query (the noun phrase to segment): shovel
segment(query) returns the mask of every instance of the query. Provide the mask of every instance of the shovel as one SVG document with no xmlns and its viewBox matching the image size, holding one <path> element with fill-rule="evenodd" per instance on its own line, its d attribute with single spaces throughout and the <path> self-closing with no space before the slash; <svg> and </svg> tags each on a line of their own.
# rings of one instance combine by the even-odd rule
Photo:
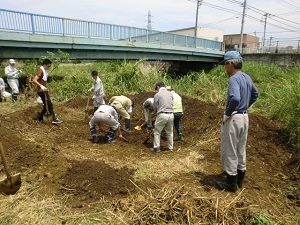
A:
<svg viewBox="0 0 300 225">
<path fill-rule="evenodd" d="M 88 115 L 88 111 L 90 98 L 90 92 L 88 92 L 88 97 L 87 104 L 85 110 L 84 120 L 86 120 Z"/>
<path fill-rule="evenodd" d="M 1 141 L 0 144 L 0 150 L 2 162 L 4 166 L 4 168 L 7 178 L 2 181 L 0 181 L 0 193 L 3 193 L 7 195 L 14 194 L 20 189 L 21 185 L 21 177 L 20 173 L 10 176 L 9 171 L 8 173 L 7 165 L 4 153 L 3 147 Z"/>
<path fill-rule="evenodd" d="M 146 144 L 152 135 L 153 134 L 153 130 L 152 128 L 147 138 L 145 138 L 147 139 L 143 141 L 143 144 Z"/>
<path fill-rule="evenodd" d="M 48 93 L 44 92 L 45 99 L 46 113 L 43 115 L 45 115 L 47 119 L 47 123 L 49 123 L 49 118 L 50 114 L 48 106 L 48 101 L 47 94 Z"/>
<path fill-rule="evenodd" d="M 192 144 L 191 146 L 196 146 L 209 142 L 217 140 L 220 140 L 221 138 L 221 136 L 219 136 L 215 137 L 215 138 L 200 142 Z"/>
<path fill-rule="evenodd" d="M 137 130 L 142 130 L 142 128 L 147 122 L 147 121 L 142 124 L 143 125 L 138 126 L 138 125 L 133 128 Z"/>
</svg>

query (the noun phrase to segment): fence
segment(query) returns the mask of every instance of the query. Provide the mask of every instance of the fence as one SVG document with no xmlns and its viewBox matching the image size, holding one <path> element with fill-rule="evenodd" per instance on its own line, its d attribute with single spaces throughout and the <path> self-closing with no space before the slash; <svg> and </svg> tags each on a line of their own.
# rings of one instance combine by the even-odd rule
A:
<svg viewBox="0 0 300 225">
<path fill-rule="evenodd" d="M 169 45 L 175 45 L 196 48 L 212 49 L 222 51 L 222 42 L 180 35 L 141 28 L 131 27 L 87 21 L 65 18 L 42 15 L 35 14 L 15 11 L 10 10 L 0 9 L 0 30 L 24 32 L 35 34 L 43 34 L 52 35 L 71 36 L 91 38 L 111 39 L 109 40 L 136 41 L 150 43 L 155 43 Z"/>
</svg>

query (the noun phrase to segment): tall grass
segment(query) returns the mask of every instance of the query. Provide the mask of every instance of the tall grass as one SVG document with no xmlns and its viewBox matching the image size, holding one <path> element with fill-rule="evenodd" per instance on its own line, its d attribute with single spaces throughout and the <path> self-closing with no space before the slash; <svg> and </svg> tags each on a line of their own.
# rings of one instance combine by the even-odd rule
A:
<svg viewBox="0 0 300 225">
<path fill-rule="evenodd" d="M 65 101 L 74 97 L 86 95 L 93 82 L 91 75 L 91 70 L 97 70 L 103 82 L 106 95 L 116 95 L 128 93 L 140 93 L 146 91 L 154 91 L 154 86 L 157 81 L 164 81 L 166 85 L 171 85 L 179 94 L 197 98 L 204 101 L 214 102 L 221 107 L 225 107 L 228 84 L 228 77 L 225 72 L 223 66 L 217 66 L 207 73 L 203 71 L 195 72 L 191 72 L 184 76 L 177 78 L 173 76 L 169 76 L 165 71 L 151 65 L 143 59 L 136 61 L 125 60 L 121 61 L 98 61 L 93 63 L 81 64 L 69 64 L 61 65 L 53 72 L 52 76 L 54 81 L 49 84 L 53 100 L 60 101 Z M 292 68 L 281 68 L 274 64 L 244 63 L 243 71 L 251 76 L 259 91 L 259 98 L 255 104 L 251 107 L 250 111 L 260 113 L 272 119 L 280 121 L 283 125 L 290 144 L 299 151 L 300 145 L 299 117 L 300 107 L 300 85 L 299 81 L 300 73 L 300 66 Z M 24 61 L 19 68 L 25 71 L 25 76 L 31 76 L 35 67 L 35 62 Z M 2 72 L 5 66 L 2 62 Z"/>
</svg>

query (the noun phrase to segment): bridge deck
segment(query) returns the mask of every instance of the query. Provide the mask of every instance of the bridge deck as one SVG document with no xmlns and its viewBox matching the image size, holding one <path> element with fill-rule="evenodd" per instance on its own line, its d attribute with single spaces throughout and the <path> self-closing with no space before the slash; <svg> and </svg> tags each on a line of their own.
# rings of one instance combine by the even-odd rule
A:
<svg viewBox="0 0 300 225">
<path fill-rule="evenodd" d="M 136 59 L 145 58 L 153 60 L 172 60 L 189 61 L 218 62 L 224 54 L 221 42 L 157 31 L 138 28 L 86 21 L 40 15 L 1 9 L 0 10 L 0 45 L 1 49 L 0 54 L 1 58 L 38 58 L 46 52 L 51 50 L 60 49 L 69 53 L 71 59 Z"/>
</svg>

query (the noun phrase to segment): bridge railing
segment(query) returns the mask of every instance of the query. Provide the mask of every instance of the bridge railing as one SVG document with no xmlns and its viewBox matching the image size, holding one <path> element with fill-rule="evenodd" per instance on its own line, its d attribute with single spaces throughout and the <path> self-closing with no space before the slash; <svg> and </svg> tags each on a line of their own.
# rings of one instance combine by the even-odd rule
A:
<svg viewBox="0 0 300 225">
<path fill-rule="evenodd" d="M 15 11 L 3 9 L 0 9 L 0 30 L 24 32 L 35 34 L 42 34 L 55 35 L 68 36 L 92 38 L 98 38 L 115 40 L 132 41 L 163 44 L 170 45 L 175 45 L 196 48 L 202 48 L 222 51 L 222 42 L 200 38 L 174 34 L 171 33 L 132 27 L 110 24 L 65 18 L 42 15 Z"/>
</svg>

